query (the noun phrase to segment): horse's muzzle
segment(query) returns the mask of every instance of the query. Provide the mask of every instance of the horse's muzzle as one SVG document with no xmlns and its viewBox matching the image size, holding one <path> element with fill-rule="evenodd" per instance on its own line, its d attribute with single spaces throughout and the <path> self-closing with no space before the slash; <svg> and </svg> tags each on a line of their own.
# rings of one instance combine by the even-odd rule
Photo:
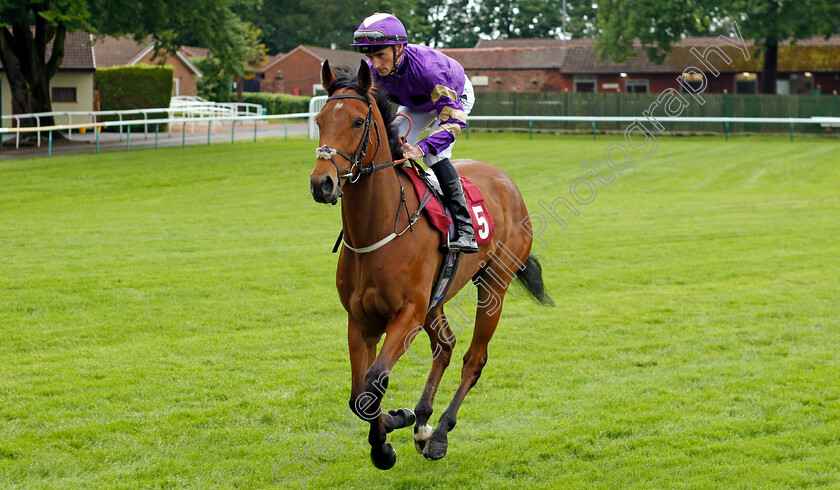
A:
<svg viewBox="0 0 840 490">
<path fill-rule="evenodd" d="M 340 191 L 333 178 L 329 175 L 311 175 L 310 180 L 310 187 L 311 193 L 315 201 L 321 203 L 327 203 L 336 204 L 340 195 Z"/>
</svg>

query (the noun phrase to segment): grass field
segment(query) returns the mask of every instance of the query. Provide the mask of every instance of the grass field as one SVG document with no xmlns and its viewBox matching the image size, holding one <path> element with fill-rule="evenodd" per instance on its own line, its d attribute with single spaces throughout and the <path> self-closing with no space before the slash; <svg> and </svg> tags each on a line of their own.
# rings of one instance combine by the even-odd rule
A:
<svg viewBox="0 0 840 490">
<path fill-rule="evenodd" d="M 340 227 L 338 208 L 314 203 L 307 184 L 316 142 L 296 140 L 0 162 L 0 487 L 39 488 L 141 487 L 268 488 L 295 470 L 306 476 L 309 488 L 758 488 L 840 486 L 840 143 L 826 139 L 730 138 L 661 138 L 658 152 L 648 160 L 638 156 L 575 217 L 565 213 L 566 230 L 550 220 L 538 249 L 554 308 L 540 307 L 519 290 L 511 290 L 482 378 L 465 401 L 445 459 L 430 463 L 414 451 L 410 429 L 390 434 L 399 459 L 390 472 L 377 471 L 369 462 L 366 427 L 360 421 L 351 435 L 333 429 L 348 422 L 344 409 L 350 390 L 345 317 L 333 285 L 336 256 L 329 253 Z M 580 161 L 602 159 L 605 146 L 619 139 L 474 133 L 458 142 L 455 154 L 497 163 L 516 179 L 531 210 L 568 194 L 571 182 L 586 175 Z M 386 408 L 415 405 L 428 369 L 405 358 L 393 369 L 409 389 L 394 389 Z M 455 391 L 470 331 L 459 337 L 454 360 L 441 385 L 433 424 Z M 336 432 L 342 452 L 327 462 L 311 452 L 324 431 Z M 429 345 L 421 337 L 414 350 L 426 354 Z M 309 450 L 310 468 L 295 460 Z"/>
</svg>

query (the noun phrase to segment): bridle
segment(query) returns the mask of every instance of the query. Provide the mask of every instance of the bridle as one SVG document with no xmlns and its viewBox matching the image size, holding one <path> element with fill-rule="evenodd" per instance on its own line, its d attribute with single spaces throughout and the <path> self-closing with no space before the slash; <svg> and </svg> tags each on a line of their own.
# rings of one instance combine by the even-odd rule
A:
<svg viewBox="0 0 840 490">
<path fill-rule="evenodd" d="M 366 102 L 368 110 L 362 137 L 352 156 L 340 150 L 325 145 L 316 149 L 316 158 L 330 160 L 334 165 L 338 179 L 338 198 L 343 195 L 341 181 L 346 178 L 351 185 L 356 182 L 364 175 L 369 175 L 378 170 L 390 167 L 406 162 L 407 158 L 392 161 L 384 164 L 374 165 L 373 162 L 381 146 L 381 140 L 379 127 L 373 117 L 372 102 L 369 98 L 356 94 L 341 94 L 330 96 L 327 101 L 343 99 L 357 99 Z M 368 253 L 378 249 L 412 228 L 412 226 L 419 218 L 422 210 L 431 198 L 431 193 L 422 199 L 417 210 L 410 216 L 408 224 L 402 231 L 397 230 L 402 209 L 409 213 L 406 203 L 406 194 L 397 171 L 397 177 L 400 182 L 400 196 L 394 228 L 394 232 L 370 246 L 358 248 L 353 247 L 343 240 L 344 230 L 340 233 L 332 253 L 337 251 L 339 244 L 343 243 L 348 249 L 360 254 Z M 365 166 L 364 161 L 371 143 L 371 127 L 373 127 L 377 140 L 377 148 L 370 160 L 370 164 Z M 340 155 L 351 163 L 350 172 L 342 175 L 335 159 L 336 154 Z"/>
<path fill-rule="evenodd" d="M 324 145 L 316 150 L 316 158 L 330 160 L 334 165 L 338 179 L 338 197 L 343 196 L 342 185 L 342 179 L 347 179 L 351 184 L 357 182 L 361 176 L 371 174 L 377 170 L 390 167 L 407 160 L 403 159 L 389 162 L 384 164 L 374 165 L 373 161 L 381 146 L 381 139 L 379 127 L 373 118 L 372 101 L 367 97 L 356 94 L 341 94 L 330 96 L 327 101 L 343 99 L 356 99 L 364 101 L 367 105 L 367 114 L 361 140 L 352 156 L 340 150 Z M 370 160 L 370 165 L 364 167 L 364 161 L 371 143 L 371 126 L 376 134 L 377 145 L 376 150 Z M 335 159 L 336 154 L 340 155 L 351 163 L 350 172 L 342 175 Z"/>
</svg>

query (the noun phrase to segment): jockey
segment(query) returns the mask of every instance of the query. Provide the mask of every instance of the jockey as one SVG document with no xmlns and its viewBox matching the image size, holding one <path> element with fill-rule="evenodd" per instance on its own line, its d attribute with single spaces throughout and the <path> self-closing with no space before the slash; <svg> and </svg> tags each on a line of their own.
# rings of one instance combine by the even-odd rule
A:
<svg viewBox="0 0 840 490">
<path fill-rule="evenodd" d="M 405 134 L 411 124 L 411 131 L 402 149 L 404 156 L 411 159 L 423 158 L 425 164 L 433 170 L 450 205 L 458 237 L 447 245 L 450 252 L 477 253 L 478 248 L 460 179 L 449 159 L 455 139 L 466 125 L 466 118 L 473 106 L 475 98 L 472 85 L 460 64 L 442 53 L 425 46 L 407 43 L 407 33 L 402 23 L 392 14 L 375 13 L 364 20 L 354 34 L 353 47 L 367 56 L 373 78 L 400 106 L 397 112 L 406 114 L 412 119 L 398 118 L 394 122 L 400 134 Z M 429 135 L 418 142 L 419 135 L 431 125 Z"/>
</svg>

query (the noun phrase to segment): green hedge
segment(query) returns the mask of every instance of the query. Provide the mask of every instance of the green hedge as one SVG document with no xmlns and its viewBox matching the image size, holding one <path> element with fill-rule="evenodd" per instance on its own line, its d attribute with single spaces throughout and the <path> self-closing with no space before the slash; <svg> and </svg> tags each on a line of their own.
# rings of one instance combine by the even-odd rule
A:
<svg viewBox="0 0 840 490">
<path fill-rule="evenodd" d="M 165 108 L 169 106 L 173 83 L 173 68 L 169 66 L 158 66 L 135 65 L 109 68 L 101 68 L 96 70 L 95 79 L 96 87 L 100 95 L 100 110 L 120 110 L 150 108 Z"/>
<path fill-rule="evenodd" d="M 266 110 L 268 115 L 308 112 L 310 97 L 304 96 L 296 96 L 285 94 L 262 93 L 254 92 L 243 92 L 243 102 L 248 103 L 253 103 L 262 105 Z"/>
<path fill-rule="evenodd" d="M 155 108 L 165 108 L 169 107 L 173 84 L 173 67 L 167 66 L 132 65 L 97 69 L 95 75 L 96 88 L 99 92 L 100 110 L 121 110 Z M 113 117 L 102 118 L 102 120 L 114 120 L 119 118 Z M 133 119 L 143 119 L 142 115 L 129 117 Z"/>
</svg>

